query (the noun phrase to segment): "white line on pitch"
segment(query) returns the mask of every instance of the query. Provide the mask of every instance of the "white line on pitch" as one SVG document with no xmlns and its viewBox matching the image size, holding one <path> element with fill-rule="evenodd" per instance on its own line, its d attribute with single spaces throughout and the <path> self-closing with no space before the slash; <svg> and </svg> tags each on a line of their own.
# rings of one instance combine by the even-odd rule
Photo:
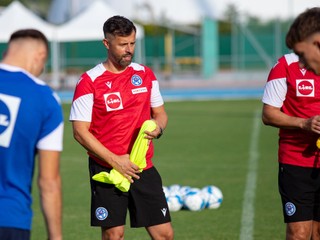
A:
<svg viewBox="0 0 320 240">
<path fill-rule="evenodd" d="M 251 133 L 249 154 L 248 169 L 246 182 L 243 200 L 242 212 L 241 225 L 240 236 L 240 240 L 253 240 L 254 220 L 254 206 L 256 183 L 258 163 L 258 142 L 261 125 L 261 111 L 255 111 L 253 122 L 253 128 Z"/>
</svg>

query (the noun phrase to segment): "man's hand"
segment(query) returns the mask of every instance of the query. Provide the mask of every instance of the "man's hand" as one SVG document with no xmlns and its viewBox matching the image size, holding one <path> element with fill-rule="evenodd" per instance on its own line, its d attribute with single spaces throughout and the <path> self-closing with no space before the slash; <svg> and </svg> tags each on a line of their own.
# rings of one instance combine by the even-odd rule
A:
<svg viewBox="0 0 320 240">
<path fill-rule="evenodd" d="M 144 133 L 146 134 L 145 138 L 150 140 L 159 138 L 163 133 L 163 131 L 159 126 L 158 124 L 155 130 L 151 132 L 149 131 L 145 131 Z"/>
<path fill-rule="evenodd" d="M 319 115 L 315 115 L 317 116 L 314 116 L 310 118 L 305 120 L 302 125 L 302 129 L 314 132 L 318 134 L 320 134 L 320 117 Z"/>
<path fill-rule="evenodd" d="M 137 179 L 141 178 L 136 174 L 140 173 L 139 167 L 132 162 L 131 162 L 129 158 L 129 154 L 124 154 L 126 155 L 121 155 L 116 157 L 116 158 L 113 162 L 113 168 L 117 170 L 120 173 L 132 183 L 134 182 L 133 179 L 133 178 Z"/>
</svg>

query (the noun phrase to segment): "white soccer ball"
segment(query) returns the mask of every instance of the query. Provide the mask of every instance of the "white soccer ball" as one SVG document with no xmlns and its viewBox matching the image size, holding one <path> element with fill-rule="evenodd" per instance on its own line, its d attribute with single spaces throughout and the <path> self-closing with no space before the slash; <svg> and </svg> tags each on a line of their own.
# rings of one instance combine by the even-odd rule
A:
<svg viewBox="0 0 320 240">
<path fill-rule="evenodd" d="M 200 189 L 194 188 L 193 188 L 189 190 L 189 191 L 185 196 L 183 200 L 183 207 L 191 211 L 199 211 L 205 208 L 205 204 L 206 204 L 203 194 Z"/>
<path fill-rule="evenodd" d="M 168 192 L 169 196 L 181 195 L 180 194 L 180 190 L 181 186 L 178 184 L 174 184 L 168 187 L 169 191 L 169 194 Z"/>
<path fill-rule="evenodd" d="M 168 197 L 169 195 L 169 188 L 165 186 L 163 186 L 163 191 L 165 195 L 165 197 Z"/>
<path fill-rule="evenodd" d="M 180 190 L 179 191 L 180 194 L 182 198 L 183 199 L 192 188 L 189 186 L 181 186 Z"/>
<path fill-rule="evenodd" d="M 178 195 L 171 195 L 173 196 L 169 196 L 166 198 L 168 205 L 170 211 L 173 212 L 179 211 L 182 207 L 183 206 L 183 202 L 180 196 Z"/>
<path fill-rule="evenodd" d="M 215 209 L 220 207 L 223 200 L 223 195 L 221 190 L 217 187 L 213 185 L 210 185 L 203 187 L 201 190 L 203 194 L 204 197 L 205 195 L 205 203 L 206 201 L 205 207 L 211 209 Z"/>
</svg>

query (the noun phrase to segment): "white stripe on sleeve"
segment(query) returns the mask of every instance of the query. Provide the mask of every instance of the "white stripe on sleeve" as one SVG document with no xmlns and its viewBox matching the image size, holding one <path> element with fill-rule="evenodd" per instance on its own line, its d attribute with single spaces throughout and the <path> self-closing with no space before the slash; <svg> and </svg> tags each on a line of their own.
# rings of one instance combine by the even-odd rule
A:
<svg viewBox="0 0 320 240">
<path fill-rule="evenodd" d="M 58 151 L 62 151 L 63 147 L 63 133 L 64 125 L 65 124 L 61 123 L 60 124 L 56 129 L 46 136 L 40 140 L 37 144 L 37 149 L 45 150 Z"/>
<path fill-rule="evenodd" d="M 262 102 L 269 105 L 280 108 L 282 106 L 285 99 L 286 98 L 287 90 L 286 78 L 281 78 L 277 79 L 274 79 L 267 82 L 265 87 L 264 92 L 262 99 Z"/>
<path fill-rule="evenodd" d="M 73 101 L 70 113 L 69 120 L 72 121 L 80 121 L 91 122 L 92 116 L 93 98 L 93 94 L 91 93 L 92 94 L 87 94 L 80 97 Z"/>
<path fill-rule="evenodd" d="M 164 104 L 164 102 L 160 92 L 159 85 L 158 81 L 157 80 L 153 80 L 155 81 L 152 81 L 151 99 L 151 107 L 158 107 Z"/>
</svg>

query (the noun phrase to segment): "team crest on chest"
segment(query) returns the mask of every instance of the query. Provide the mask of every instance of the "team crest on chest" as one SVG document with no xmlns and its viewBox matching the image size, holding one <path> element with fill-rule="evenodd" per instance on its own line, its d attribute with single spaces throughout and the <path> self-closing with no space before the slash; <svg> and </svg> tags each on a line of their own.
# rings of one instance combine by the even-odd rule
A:
<svg viewBox="0 0 320 240">
<path fill-rule="evenodd" d="M 296 83 L 296 96 L 301 97 L 314 97 L 315 95 L 315 89 L 314 80 L 312 79 L 302 79 L 298 80 L 297 78 Z"/>
<path fill-rule="evenodd" d="M 121 92 L 114 92 L 116 93 L 112 93 L 104 94 L 104 98 L 106 106 L 106 108 L 107 112 L 119 110 L 123 109 L 122 99 L 120 93 Z"/>
<path fill-rule="evenodd" d="M 131 83 L 135 86 L 140 86 L 142 83 L 143 82 L 141 77 L 138 75 L 134 74 L 131 79 Z"/>
</svg>

